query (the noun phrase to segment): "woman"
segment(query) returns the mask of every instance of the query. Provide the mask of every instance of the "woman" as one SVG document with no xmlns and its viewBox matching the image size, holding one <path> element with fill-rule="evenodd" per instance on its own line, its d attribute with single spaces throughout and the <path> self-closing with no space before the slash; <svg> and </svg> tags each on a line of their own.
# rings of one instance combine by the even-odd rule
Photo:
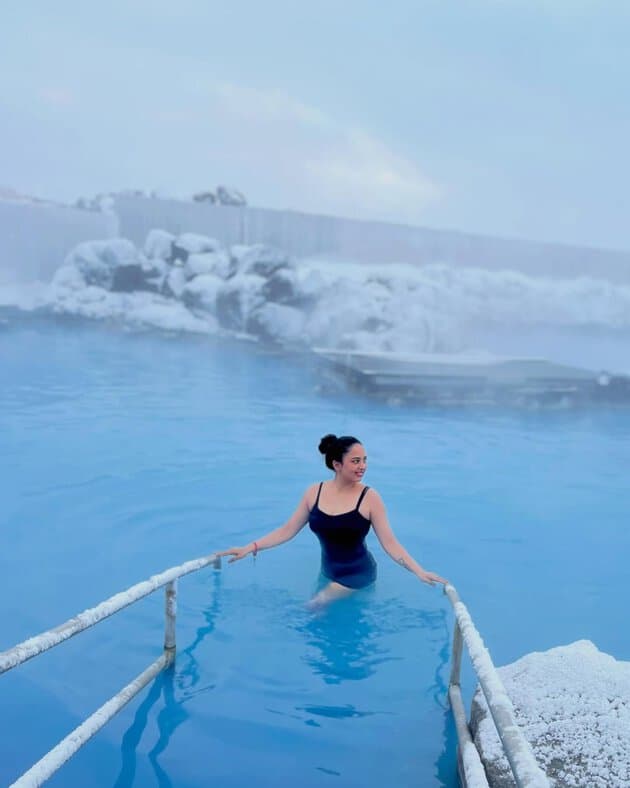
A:
<svg viewBox="0 0 630 788">
<path fill-rule="evenodd" d="M 293 538 L 308 522 L 312 531 L 319 537 L 322 553 L 322 573 L 329 583 L 310 601 L 315 608 L 372 584 L 376 578 L 376 562 L 364 543 L 371 525 L 384 550 L 399 564 L 416 575 L 420 580 L 431 585 L 448 582 L 443 578 L 421 567 L 397 540 L 390 526 L 382 499 L 376 491 L 361 483 L 368 462 L 363 445 L 354 437 L 328 434 L 320 441 L 319 450 L 325 457 L 326 466 L 336 474 L 332 480 L 310 485 L 293 515 L 280 527 L 259 539 L 243 547 L 234 547 L 218 554 L 231 557 L 229 563 L 239 560 L 251 553 L 255 556 L 261 550 L 272 548 Z"/>
</svg>

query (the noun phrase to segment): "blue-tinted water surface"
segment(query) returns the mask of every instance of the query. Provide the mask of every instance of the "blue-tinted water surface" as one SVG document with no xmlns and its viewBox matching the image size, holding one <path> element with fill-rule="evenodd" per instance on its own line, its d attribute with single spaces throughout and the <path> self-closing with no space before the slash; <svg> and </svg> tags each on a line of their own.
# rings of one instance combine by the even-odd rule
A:
<svg viewBox="0 0 630 788">
<path fill-rule="evenodd" d="M 0 461 L 2 465 L 0 650 L 53 626 L 157 571 L 218 549 L 247 542 L 284 522 L 308 484 L 327 475 L 316 449 L 319 437 L 328 431 L 357 434 L 367 446 L 370 466 L 366 480 L 383 494 L 396 535 L 424 565 L 449 577 L 460 591 L 497 663 L 584 637 L 620 659 L 630 659 L 630 635 L 623 625 L 629 512 L 630 414 L 626 411 L 533 413 L 426 411 L 388 405 L 322 389 L 320 375 L 304 361 L 264 352 L 253 346 L 186 337 L 128 333 L 102 327 L 9 319 L 0 330 Z M 306 528 L 292 543 L 216 572 L 208 570 L 180 580 L 177 665 L 137 698 L 49 782 L 59 786 L 355 786 L 456 786 L 454 732 L 445 699 L 452 615 L 445 598 L 393 564 L 372 539 L 380 571 L 376 587 L 313 618 L 302 606 L 316 586 L 319 564 L 317 542 Z M 1 678 L 0 783 L 9 783 L 161 653 L 163 598 L 161 592 Z M 469 667 L 464 677 L 469 697 L 474 685 Z"/>
</svg>

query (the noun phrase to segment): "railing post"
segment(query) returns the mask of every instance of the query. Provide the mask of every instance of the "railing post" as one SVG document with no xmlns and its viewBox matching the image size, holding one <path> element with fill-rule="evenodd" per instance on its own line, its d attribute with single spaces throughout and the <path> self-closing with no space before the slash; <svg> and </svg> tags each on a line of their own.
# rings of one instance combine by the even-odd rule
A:
<svg viewBox="0 0 630 788">
<path fill-rule="evenodd" d="M 165 632 L 164 651 L 167 666 L 173 663 L 175 659 L 176 649 L 176 624 L 177 602 L 177 578 L 165 584 Z"/>
<path fill-rule="evenodd" d="M 449 686 L 454 685 L 460 686 L 460 679 L 463 644 L 462 634 L 457 620 L 455 620 L 452 651 L 452 662 Z"/>
<path fill-rule="evenodd" d="M 6 651 L 0 652 L 0 674 L 11 669 L 48 650 L 116 613 L 160 588 L 165 586 L 165 627 L 164 650 L 161 656 L 131 682 L 96 711 L 16 781 L 13 785 L 28 788 L 40 785 L 54 773 L 88 740 L 98 731 L 126 704 L 163 670 L 169 667 L 175 659 L 176 643 L 177 579 L 210 565 L 217 569 L 221 569 L 221 558 L 216 554 L 210 554 L 165 571 L 112 596 L 95 607 L 85 610 L 57 627 L 20 643 Z"/>
</svg>

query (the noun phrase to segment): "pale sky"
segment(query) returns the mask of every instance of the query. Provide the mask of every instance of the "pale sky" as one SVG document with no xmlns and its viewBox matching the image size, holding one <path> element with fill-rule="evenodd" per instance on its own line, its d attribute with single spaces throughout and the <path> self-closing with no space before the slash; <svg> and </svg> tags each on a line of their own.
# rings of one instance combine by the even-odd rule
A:
<svg viewBox="0 0 630 788">
<path fill-rule="evenodd" d="M 66 200 L 131 187 L 180 197 L 224 183 L 243 191 L 251 204 L 492 234 L 630 250 L 630 2 L 626 0 L 345 0 L 309 2 L 272 0 L 110 0 L 106 3 L 25 0 L 4 4 L 0 14 L 0 184 L 34 196 Z"/>
</svg>

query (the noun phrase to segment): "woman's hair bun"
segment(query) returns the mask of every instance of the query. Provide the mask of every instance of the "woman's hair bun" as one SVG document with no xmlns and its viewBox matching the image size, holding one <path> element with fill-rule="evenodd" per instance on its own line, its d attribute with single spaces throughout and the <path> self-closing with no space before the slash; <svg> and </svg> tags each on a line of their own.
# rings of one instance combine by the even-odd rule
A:
<svg viewBox="0 0 630 788">
<path fill-rule="evenodd" d="M 326 434 L 321 440 L 318 448 L 320 453 L 326 455 L 337 442 L 338 440 L 337 436 L 333 434 Z"/>
</svg>

